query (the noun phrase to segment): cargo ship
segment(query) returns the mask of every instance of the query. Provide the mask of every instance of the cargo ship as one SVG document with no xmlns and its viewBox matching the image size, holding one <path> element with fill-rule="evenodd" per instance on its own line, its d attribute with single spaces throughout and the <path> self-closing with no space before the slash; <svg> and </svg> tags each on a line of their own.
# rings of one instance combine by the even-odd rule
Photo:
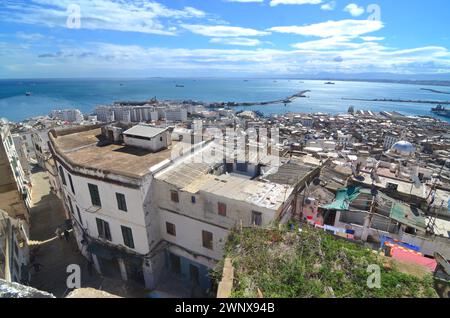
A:
<svg viewBox="0 0 450 318">
<path fill-rule="evenodd" d="M 448 109 L 445 107 L 441 105 L 438 105 L 438 106 L 431 109 L 432 112 L 437 115 L 440 116 L 448 118 L 450 118 L 450 109 Z"/>
</svg>

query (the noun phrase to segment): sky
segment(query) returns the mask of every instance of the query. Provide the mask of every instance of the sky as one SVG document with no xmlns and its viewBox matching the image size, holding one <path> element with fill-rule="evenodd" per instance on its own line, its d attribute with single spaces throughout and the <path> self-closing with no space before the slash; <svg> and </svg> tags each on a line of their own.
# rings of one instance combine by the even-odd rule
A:
<svg viewBox="0 0 450 318">
<path fill-rule="evenodd" d="M 350 77 L 365 76 L 389 76 L 414 79 L 423 76 L 433 79 L 450 79 L 450 1 L 444 0 L 186 0 L 1 0 L 0 5 L 0 78 L 161 77 L 304 77 L 328 74 Z"/>
</svg>

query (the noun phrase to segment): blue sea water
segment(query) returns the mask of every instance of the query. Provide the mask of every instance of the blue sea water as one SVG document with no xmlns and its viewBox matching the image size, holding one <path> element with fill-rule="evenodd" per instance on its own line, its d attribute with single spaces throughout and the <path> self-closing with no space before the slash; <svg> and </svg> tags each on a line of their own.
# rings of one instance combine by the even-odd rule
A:
<svg viewBox="0 0 450 318">
<path fill-rule="evenodd" d="M 307 98 L 300 98 L 285 107 L 281 104 L 248 107 L 244 109 L 259 110 L 266 114 L 278 114 L 288 112 L 321 112 L 333 114 L 347 112 L 350 105 L 357 109 L 377 111 L 397 111 L 407 115 L 433 115 L 430 111 L 432 104 L 380 102 L 355 101 L 343 100 L 343 98 L 370 99 L 378 99 L 432 100 L 441 101 L 450 100 L 450 95 L 421 90 L 421 88 L 435 89 L 439 91 L 450 92 L 450 87 L 441 87 L 405 84 L 336 81 L 334 85 L 325 85 L 325 81 L 310 80 L 228 79 L 155 79 L 129 79 L 19 80 L 0 80 L 0 116 L 13 121 L 20 121 L 33 116 L 46 115 L 53 109 L 70 108 L 78 108 L 84 113 L 90 113 L 97 105 L 106 104 L 121 100 L 147 100 L 154 97 L 161 99 L 193 100 L 211 102 L 231 101 L 238 102 L 258 102 L 282 99 L 304 90 L 310 90 Z M 32 96 L 26 96 L 26 92 L 31 92 Z M 185 87 L 176 87 L 177 84 Z M 440 117 L 443 120 L 450 120 Z"/>
</svg>

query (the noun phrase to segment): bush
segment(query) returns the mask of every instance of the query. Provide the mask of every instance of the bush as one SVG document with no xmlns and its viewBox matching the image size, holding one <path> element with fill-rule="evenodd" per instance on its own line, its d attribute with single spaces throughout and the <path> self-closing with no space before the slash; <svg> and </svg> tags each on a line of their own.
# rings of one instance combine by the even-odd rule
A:
<svg viewBox="0 0 450 318">
<path fill-rule="evenodd" d="M 232 297 L 257 297 L 259 289 L 266 298 L 307 298 L 314 297 L 365 298 L 437 297 L 431 275 L 422 279 L 402 273 L 395 269 L 387 270 L 383 268 L 383 257 L 360 245 L 336 238 L 322 231 L 309 227 L 304 228 L 301 233 L 296 229 L 290 232 L 287 227 L 280 229 L 264 229 L 256 228 L 246 229 L 241 232 L 235 231 L 230 234 L 226 248 L 226 256 L 232 258 L 235 269 L 235 277 Z M 370 264 L 378 265 L 381 270 L 381 288 L 370 288 L 366 285 L 370 274 L 367 269 Z M 211 276 L 219 282 L 223 266 L 222 261 Z"/>
</svg>

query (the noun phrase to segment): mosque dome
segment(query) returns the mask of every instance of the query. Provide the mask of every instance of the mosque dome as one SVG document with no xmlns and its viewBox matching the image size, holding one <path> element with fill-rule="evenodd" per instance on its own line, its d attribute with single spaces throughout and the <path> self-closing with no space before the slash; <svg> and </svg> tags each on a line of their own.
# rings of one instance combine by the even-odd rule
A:
<svg viewBox="0 0 450 318">
<path fill-rule="evenodd" d="M 393 154 L 404 157 L 409 157 L 415 154 L 415 148 L 410 142 L 404 141 L 399 141 L 392 146 L 389 152 L 392 154 Z"/>
</svg>

